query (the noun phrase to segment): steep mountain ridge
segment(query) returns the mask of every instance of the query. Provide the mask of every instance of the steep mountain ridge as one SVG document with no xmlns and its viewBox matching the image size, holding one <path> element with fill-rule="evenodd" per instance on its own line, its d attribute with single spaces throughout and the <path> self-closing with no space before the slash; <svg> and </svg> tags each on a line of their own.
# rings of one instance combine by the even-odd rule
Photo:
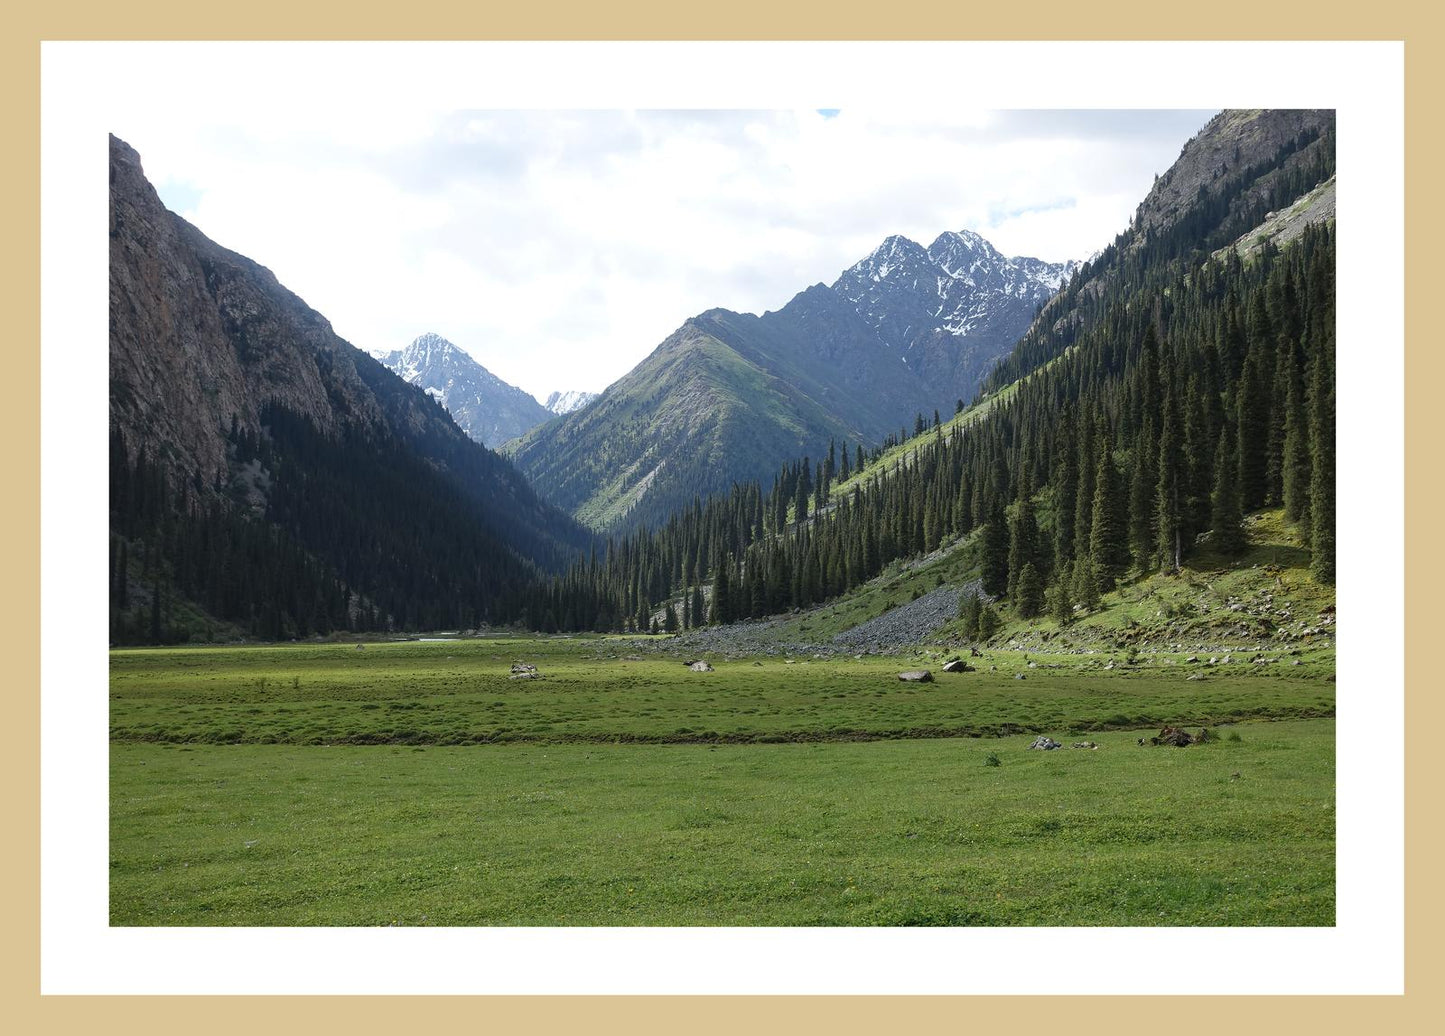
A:
<svg viewBox="0 0 1445 1036">
<path fill-rule="evenodd" d="M 1271 210 L 1287 209 L 1335 175 L 1335 119 L 1333 110 L 1228 110 L 1219 113 L 1184 145 L 1176 162 L 1158 178 L 1137 209 L 1129 228 L 1079 270 L 1028 326 L 1015 348 L 989 373 L 982 386 L 984 392 L 995 391 L 1060 355 L 1105 314 L 1104 297 L 1114 292 L 1139 293 L 1148 273 L 1155 275 L 1169 263 L 1187 263 L 1197 268 L 1214 252 L 1241 240 L 1266 223 Z"/>
<path fill-rule="evenodd" d="M 419 336 L 405 348 L 377 355 L 377 359 L 408 383 L 419 386 L 442 404 L 459 427 L 472 439 L 489 447 L 495 447 L 530 430 L 554 415 L 529 394 L 494 375 L 466 352 L 436 333 L 428 332 Z"/>
<path fill-rule="evenodd" d="M 132 147 L 110 138 L 110 398 L 112 573 L 120 638 L 134 636 L 136 609 L 151 603 L 150 638 L 164 640 L 172 621 L 158 602 L 203 593 L 208 612 L 267 636 L 348 625 L 441 623 L 514 613 L 517 595 L 534 577 L 534 564 L 556 569 L 575 555 L 588 538 L 570 519 L 544 504 L 510 463 L 467 438 L 437 402 L 337 336 L 330 324 L 260 265 L 218 245 L 162 206 Z"/>
<path fill-rule="evenodd" d="M 557 504 L 591 525 L 606 526 L 627 518 L 660 519 L 700 495 L 727 490 L 740 469 L 780 462 L 812 447 L 815 430 L 840 437 L 857 434 L 796 386 L 725 342 L 705 316 L 689 320 L 640 364 L 583 409 L 540 428 L 508 446 L 517 462 Z"/>
<path fill-rule="evenodd" d="M 970 398 L 984 373 L 1028 325 L 1038 307 L 1076 267 L 1004 256 L 976 233 L 944 233 L 927 249 L 901 236 L 890 237 L 830 286 L 816 283 L 778 309 L 759 316 L 714 308 L 693 318 L 629 374 L 607 389 L 584 413 L 539 427 L 506 448 L 546 497 L 591 524 L 658 520 L 700 496 L 726 491 L 732 483 L 767 478 L 785 461 L 826 450 L 830 440 L 876 443 L 914 422 L 917 412 L 953 411 L 958 400 Z M 712 398 L 727 416 L 748 415 L 748 421 L 718 420 L 705 433 L 694 419 L 685 438 L 696 455 L 683 464 L 670 441 L 679 414 L 695 414 L 696 398 Z M 705 346 L 716 362 L 697 370 L 748 369 L 749 378 L 701 376 L 702 382 L 663 376 L 677 349 Z M 749 398 L 749 386 L 767 386 L 766 398 Z M 722 349 L 733 357 L 721 363 Z"/>
</svg>

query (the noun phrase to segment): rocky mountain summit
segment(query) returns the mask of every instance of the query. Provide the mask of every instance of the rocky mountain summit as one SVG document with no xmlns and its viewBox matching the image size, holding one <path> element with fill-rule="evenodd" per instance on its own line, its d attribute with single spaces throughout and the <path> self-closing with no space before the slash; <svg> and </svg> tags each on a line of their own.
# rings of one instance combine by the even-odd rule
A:
<svg viewBox="0 0 1445 1036">
<path fill-rule="evenodd" d="M 1030 257 L 1006 257 L 976 232 L 945 232 L 926 248 L 902 236 L 889 237 L 866 258 L 844 272 L 832 286 L 876 333 L 881 345 L 929 384 L 956 398 L 970 399 L 981 377 L 997 359 L 1011 349 L 1043 303 L 1057 293 L 1079 267 L 1078 262 L 1050 263 Z M 939 407 L 938 399 L 925 397 L 919 402 Z"/>
<path fill-rule="evenodd" d="M 554 415 L 563 415 L 571 413 L 583 407 L 598 397 L 599 393 L 577 390 L 553 391 L 542 405 Z"/>
<path fill-rule="evenodd" d="M 405 348 L 373 355 L 407 382 L 419 386 L 443 405 L 463 431 L 475 441 L 493 447 L 527 432 L 556 413 L 541 405 L 529 394 L 495 376 L 463 350 L 436 333 L 428 332 L 419 336 Z"/>
</svg>

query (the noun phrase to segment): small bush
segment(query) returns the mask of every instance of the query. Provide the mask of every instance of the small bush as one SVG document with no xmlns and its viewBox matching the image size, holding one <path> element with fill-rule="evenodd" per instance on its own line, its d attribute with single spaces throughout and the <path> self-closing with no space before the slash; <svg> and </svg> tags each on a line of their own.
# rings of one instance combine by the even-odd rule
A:
<svg viewBox="0 0 1445 1036">
<path fill-rule="evenodd" d="M 1242 738 L 1238 731 L 1232 731 L 1226 736 L 1225 740 L 1232 742 L 1242 742 Z"/>
<path fill-rule="evenodd" d="M 984 764 L 989 767 L 996 767 L 1001 766 L 1001 761 L 999 757 L 996 753 L 991 753 L 985 757 Z"/>
</svg>

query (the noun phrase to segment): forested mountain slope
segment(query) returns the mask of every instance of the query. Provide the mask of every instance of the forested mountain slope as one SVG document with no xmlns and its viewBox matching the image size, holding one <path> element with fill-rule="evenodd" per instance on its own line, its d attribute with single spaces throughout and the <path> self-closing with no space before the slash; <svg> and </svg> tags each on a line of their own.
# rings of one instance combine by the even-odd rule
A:
<svg viewBox="0 0 1445 1036">
<path fill-rule="evenodd" d="M 580 549 L 588 537 L 571 520 L 543 503 L 508 462 L 468 439 L 435 401 L 335 335 L 328 322 L 260 266 L 215 244 L 161 205 L 132 148 L 110 138 L 110 466 L 112 631 L 117 640 L 185 638 L 206 616 L 270 638 L 349 627 L 457 625 L 516 614 L 538 567 L 560 567 Z"/>
</svg>

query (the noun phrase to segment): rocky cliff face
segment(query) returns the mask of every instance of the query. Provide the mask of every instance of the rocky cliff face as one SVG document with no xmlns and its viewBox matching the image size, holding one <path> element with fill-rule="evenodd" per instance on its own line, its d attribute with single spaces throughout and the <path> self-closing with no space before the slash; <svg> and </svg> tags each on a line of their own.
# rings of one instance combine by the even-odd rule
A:
<svg viewBox="0 0 1445 1036">
<path fill-rule="evenodd" d="M 1182 148 L 1178 161 L 1158 179 L 1138 208 L 1133 224 L 1141 240 L 1177 225 L 1202 198 L 1222 196 L 1236 177 L 1286 152 L 1289 156 L 1278 168 L 1312 162 L 1326 149 L 1333 151 L 1334 112 L 1326 110 L 1283 109 L 1279 110 L 1230 110 L 1219 113 Z M 1261 174 L 1233 203 L 1237 207 L 1262 196 L 1278 176 L 1278 169 Z"/>
<path fill-rule="evenodd" d="M 389 416 L 414 431 L 436 421 L 423 399 L 392 399 L 389 414 L 358 371 L 358 365 L 376 364 L 337 336 L 327 320 L 278 283 L 271 271 L 214 243 L 184 220 L 165 209 L 143 173 L 138 155 L 130 146 L 112 136 L 110 151 L 110 425 L 134 448 L 207 485 L 228 472 L 226 438 L 233 421 L 243 430 L 258 431 L 264 408 L 277 405 L 310 420 L 322 433 L 335 434 L 344 427 L 380 427 Z"/>
<path fill-rule="evenodd" d="M 1236 246 L 1247 254 L 1259 238 L 1274 239 L 1293 225 L 1295 235 L 1310 223 L 1332 220 L 1335 161 L 1335 116 L 1332 110 L 1228 110 L 1216 115 L 1183 147 L 1179 159 L 1155 183 L 1138 207 L 1129 227 L 1081 268 L 1078 275 L 1048 301 L 1015 347 L 989 374 L 982 387 L 991 392 L 1060 356 L 1103 313 L 1108 297 L 1128 307 L 1130 295 L 1142 291 L 1147 281 L 1187 266 L 1197 268 L 1211 254 Z"/>
<path fill-rule="evenodd" d="M 257 486 L 278 488 L 290 505 L 325 484 L 332 499 L 366 500 L 375 495 L 371 482 L 383 468 L 398 480 L 431 486 L 432 496 L 456 512 L 459 542 L 472 535 L 466 526 L 526 560 L 555 565 L 581 541 L 581 529 L 541 501 L 511 464 L 469 439 L 436 401 L 336 335 L 329 322 L 257 263 L 217 245 L 162 205 L 131 146 L 110 138 L 110 428 L 113 447 L 163 469 L 170 482 L 223 507 L 243 497 L 249 513 L 280 522 L 279 512 Z M 270 440 L 278 428 L 287 434 L 275 442 L 277 472 L 244 471 L 236 456 L 238 439 Z M 415 539 L 403 499 L 380 520 L 379 544 L 392 534 Z M 319 533 L 303 544 L 324 559 L 338 546 Z M 427 543 L 418 544 L 416 564 L 431 564 Z M 346 468 L 327 467 L 322 455 L 345 458 Z M 368 464 L 366 458 L 385 454 L 385 464 Z"/>
</svg>

